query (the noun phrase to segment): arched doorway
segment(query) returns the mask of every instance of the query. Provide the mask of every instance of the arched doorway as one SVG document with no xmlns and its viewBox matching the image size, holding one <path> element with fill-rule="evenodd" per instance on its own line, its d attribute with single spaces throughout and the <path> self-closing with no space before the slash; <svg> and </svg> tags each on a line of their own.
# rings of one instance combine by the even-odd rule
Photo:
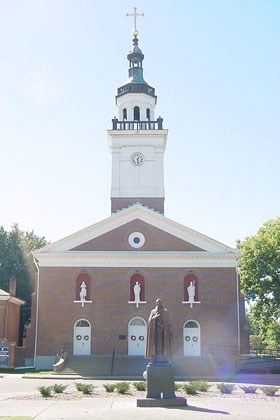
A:
<svg viewBox="0 0 280 420">
<path fill-rule="evenodd" d="M 76 355 L 90 355 L 91 351 L 91 327 L 90 323 L 86 320 L 82 319 L 76 322 L 74 326 L 73 348 L 73 354 Z"/>
<path fill-rule="evenodd" d="M 184 343 L 184 356 L 200 356 L 201 352 L 200 331 L 200 327 L 198 323 L 196 321 L 190 320 L 191 321 L 187 321 L 184 325 L 183 331 Z"/>
<path fill-rule="evenodd" d="M 146 323 L 144 319 L 139 317 L 135 317 L 130 320 L 128 327 L 128 355 L 140 356 L 144 356 L 145 355 L 146 347 L 147 327 Z"/>
</svg>

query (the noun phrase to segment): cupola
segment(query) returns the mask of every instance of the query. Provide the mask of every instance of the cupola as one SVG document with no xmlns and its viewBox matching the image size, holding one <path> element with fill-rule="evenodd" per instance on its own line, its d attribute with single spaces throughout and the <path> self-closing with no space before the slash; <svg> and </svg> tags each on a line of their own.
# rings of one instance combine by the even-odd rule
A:
<svg viewBox="0 0 280 420">
<path fill-rule="evenodd" d="M 138 30 L 134 29 L 133 32 L 133 46 L 128 55 L 127 54 L 127 58 L 129 62 L 128 77 L 126 84 L 118 88 L 117 92 L 116 101 L 119 97 L 128 93 L 145 93 L 151 96 L 156 99 L 155 89 L 149 85 L 144 79 L 143 74 L 143 65 L 144 55 L 138 45 L 138 34 L 139 34 Z"/>
</svg>

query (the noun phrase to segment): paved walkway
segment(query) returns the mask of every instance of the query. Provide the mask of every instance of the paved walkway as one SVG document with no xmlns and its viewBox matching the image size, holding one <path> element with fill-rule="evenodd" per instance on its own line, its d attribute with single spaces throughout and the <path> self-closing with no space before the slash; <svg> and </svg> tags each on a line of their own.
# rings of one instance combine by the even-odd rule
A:
<svg viewBox="0 0 280 420">
<path fill-rule="evenodd" d="M 108 398 L 94 398 L 71 401 L 57 401 L 47 400 L 41 401 L 19 400 L 1 401 L 0 410 L 1 416 L 30 416 L 32 419 L 41 420 L 63 419 L 68 420 L 85 420 L 89 419 L 93 420 L 131 420 L 144 420 L 197 419 L 202 420 L 207 419 L 220 420 L 218 419 L 271 420 L 275 420 L 279 419 L 280 401 L 250 401 L 240 400 L 236 398 L 205 398 L 188 397 L 188 406 L 184 408 L 142 408 L 136 406 L 136 400 L 133 398 L 126 399 Z"/>
<path fill-rule="evenodd" d="M 52 399 L 40 400 L 6 399 L 12 396 L 31 395 L 30 387 L 35 387 L 33 392 L 38 394 L 37 385 L 37 380 L 15 378 L 11 375 L 0 379 L 0 416 L 21 416 L 30 416 L 31 419 L 42 420 L 128 420 L 166 420 L 195 419 L 204 420 L 209 419 L 218 420 L 222 419 L 227 420 L 278 420 L 280 409 L 280 397 L 268 399 L 248 399 L 244 397 L 226 396 L 212 397 L 202 396 L 188 396 L 188 406 L 181 408 L 145 408 L 137 407 L 136 398 L 132 397 L 122 398 L 117 396 L 104 398 L 96 397 L 85 397 L 79 400 L 56 400 Z M 62 382 L 59 377 L 51 380 L 53 384 Z M 25 385 L 26 391 L 16 390 Z M 48 386 L 50 381 L 45 381 Z M 9 389 L 14 386 L 13 391 Z"/>
</svg>

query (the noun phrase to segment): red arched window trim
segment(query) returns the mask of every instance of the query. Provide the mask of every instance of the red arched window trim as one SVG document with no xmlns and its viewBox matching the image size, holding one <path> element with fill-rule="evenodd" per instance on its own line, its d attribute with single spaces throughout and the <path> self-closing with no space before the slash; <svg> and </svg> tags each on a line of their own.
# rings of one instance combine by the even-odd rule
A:
<svg viewBox="0 0 280 420">
<path fill-rule="evenodd" d="M 91 300 L 90 297 L 90 279 L 89 275 L 85 273 L 80 273 L 82 274 L 79 274 L 76 280 L 76 300 L 80 300 L 80 296 L 81 286 L 82 282 L 84 281 L 86 285 L 87 294 L 86 295 L 86 300 Z"/>
</svg>

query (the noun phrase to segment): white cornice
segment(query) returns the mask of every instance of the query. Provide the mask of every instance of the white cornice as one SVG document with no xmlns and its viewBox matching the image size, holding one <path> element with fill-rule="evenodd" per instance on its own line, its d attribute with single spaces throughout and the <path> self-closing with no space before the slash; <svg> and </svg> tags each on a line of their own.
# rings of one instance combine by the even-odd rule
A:
<svg viewBox="0 0 280 420">
<path fill-rule="evenodd" d="M 228 253 L 217 253 L 195 252 L 150 252 L 133 251 L 131 252 L 77 252 L 55 253 L 34 253 L 34 256 L 39 262 L 40 267 L 128 267 L 216 267 L 236 267 L 236 261 L 239 256 Z"/>
<path fill-rule="evenodd" d="M 108 145 L 110 150 L 119 149 L 123 147 L 131 147 L 135 146 L 142 147 L 153 147 L 156 149 L 162 149 L 164 152 L 167 142 L 168 130 L 112 130 L 107 130 L 108 138 Z"/>
<path fill-rule="evenodd" d="M 159 229 L 187 242 L 192 244 L 197 247 L 211 253 L 215 252 L 222 253 L 230 253 L 238 257 L 239 253 L 234 249 L 227 246 L 213 239 L 182 225 L 162 215 L 139 204 L 135 204 L 130 207 L 112 215 L 108 218 L 103 220 L 80 231 L 47 246 L 37 251 L 36 254 L 48 252 L 65 252 L 100 236 L 134 220 L 139 219 Z"/>
<path fill-rule="evenodd" d="M 20 299 L 15 297 L 8 294 L 4 295 L 0 295 L 0 301 L 7 301 L 13 303 L 17 305 L 22 305 L 26 303 L 26 302 Z"/>
</svg>

